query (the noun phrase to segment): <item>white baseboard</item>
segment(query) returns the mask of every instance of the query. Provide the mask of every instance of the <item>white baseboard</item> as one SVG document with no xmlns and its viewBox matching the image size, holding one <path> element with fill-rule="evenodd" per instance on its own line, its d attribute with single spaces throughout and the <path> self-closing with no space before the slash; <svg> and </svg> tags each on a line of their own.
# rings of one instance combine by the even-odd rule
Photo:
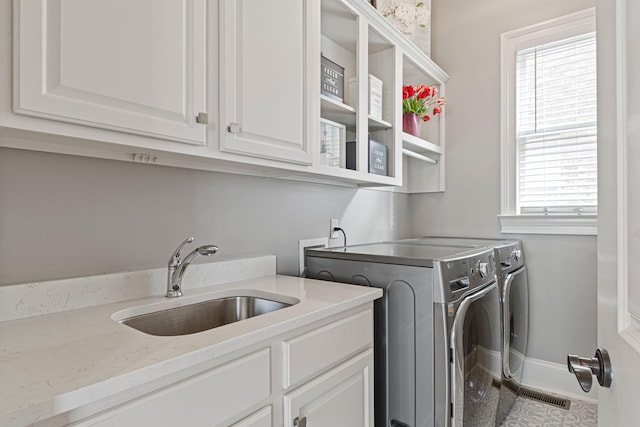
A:
<svg viewBox="0 0 640 427">
<path fill-rule="evenodd" d="M 538 359 L 526 358 L 524 368 L 522 382 L 524 386 L 573 399 L 585 401 L 592 403 L 597 403 L 598 382 L 594 377 L 594 385 L 589 393 L 584 393 L 580 387 L 575 376 L 569 372 L 566 365 L 559 364 Z"/>
</svg>

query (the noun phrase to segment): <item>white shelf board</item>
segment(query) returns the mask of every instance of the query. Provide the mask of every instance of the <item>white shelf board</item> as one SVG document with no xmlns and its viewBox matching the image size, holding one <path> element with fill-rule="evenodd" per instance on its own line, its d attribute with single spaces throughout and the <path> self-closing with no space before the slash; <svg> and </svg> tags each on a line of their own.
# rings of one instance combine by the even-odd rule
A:
<svg viewBox="0 0 640 427">
<path fill-rule="evenodd" d="M 379 184 L 393 186 L 399 185 L 401 182 L 394 177 L 390 176 L 377 175 L 371 173 L 367 173 L 367 182 L 363 184 L 360 184 L 361 187 L 365 187 L 370 186 L 375 184 Z"/>
<path fill-rule="evenodd" d="M 361 179 L 360 172 L 356 170 L 349 169 L 342 167 L 323 165 L 318 165 L 317 170 L 322 173 L 336 177 L 345 178 L 355 180 Z"/>
<path fill-rule="evenodd" d="M 416 153 L 421 154 L 437 154 L 439 155 L 443 153 L 442 147 L 438 145 L 404 132 L 402 134 L 403 148 Z"/>
<path fill-rule="evenodd" d="M 319 165 L 317 168 L 318 172 L 330 175 L 335 178 L 343 178 L 357 183 L 361 186 L 384 185 L 399 185 L 395 177 L 372 174 L 367 172 L 348 169 L 340 167 L 334 167 L 323 165 Z"/>
<path fill-rule="evenodd" d="M 324 95 L 321 95 L 321 117 L 345 125 L 350 130 L 354 130 L 356 125 L 356 110 L 351 106 L 332 99 Z M 368 126 L 370 131 L 375 131 L 391 129 L 394 127 L 390 122 L 369 116 L 368 119 Z"/>
<path fill-rule="evenodd" d="M 389 122 L 369 116 L 368 119 L 368 125 L 369 131 L 375 131 L 391 129 L 393 128 L 393 125 Z"/>
<path fill-rule="evenodd" d="M 356 125 L 356 111 L 353 107 L 330 98 L 324 95 L 320 95 L 321 103 L 321 117 L 345 125 L 350 130 L 354 130 Z"/>
</svg>

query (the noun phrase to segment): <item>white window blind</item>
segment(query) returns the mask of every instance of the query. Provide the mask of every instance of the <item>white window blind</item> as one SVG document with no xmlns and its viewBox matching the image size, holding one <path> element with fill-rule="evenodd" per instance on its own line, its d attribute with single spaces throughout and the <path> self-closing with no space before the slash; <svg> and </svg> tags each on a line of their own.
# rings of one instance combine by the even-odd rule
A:
<svg viewBox="0 0 640 427">
<path fill-rule="evenodd" d="M 520 214 L 586 213 L 597 214 L 597 136 L 596 77 L 596 43 L 595 32 L 540 45 L 516 52 L 516 118 L 518 195 L 517 209 Z"/>
</svg>

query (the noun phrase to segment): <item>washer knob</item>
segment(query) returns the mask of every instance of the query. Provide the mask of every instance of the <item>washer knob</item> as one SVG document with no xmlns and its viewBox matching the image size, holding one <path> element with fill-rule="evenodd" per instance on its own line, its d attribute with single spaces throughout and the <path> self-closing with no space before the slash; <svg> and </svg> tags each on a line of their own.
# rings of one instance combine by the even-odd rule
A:
<svg viewBox="0 0 640 427">
<path fill-rule="evenodd" d="M 479 261 L 478 261 L 475 269 L 478 273 L 481 278 L 483 278 L 488 275 L 489 270 L 489 266 L 487 262 Z"/>
<path fill-rule="evenodd" d="M 514 249 L 512 252 L 512 257 L 517 261 L 519 261 L 522 256 L 522 251 L 519 249 Z"/>
</svg>

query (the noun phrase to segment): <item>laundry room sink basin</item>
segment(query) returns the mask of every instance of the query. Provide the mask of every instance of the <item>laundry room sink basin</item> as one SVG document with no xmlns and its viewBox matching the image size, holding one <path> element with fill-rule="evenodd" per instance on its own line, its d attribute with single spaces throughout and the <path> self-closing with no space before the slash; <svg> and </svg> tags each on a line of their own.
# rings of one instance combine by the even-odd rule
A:
<svg viewBox="0 0 640 427">
<path fill-rule="evenodd" d="M 120 323 L 150 335 L 161 336 L 175 336 L 193 334 L 279 310 L 295 304 L 297 302 L 289 302 L 279 301 L 253 296 L 228 296 L 204 301 L 132 316 L 119 320 Z"/>
</svg>

